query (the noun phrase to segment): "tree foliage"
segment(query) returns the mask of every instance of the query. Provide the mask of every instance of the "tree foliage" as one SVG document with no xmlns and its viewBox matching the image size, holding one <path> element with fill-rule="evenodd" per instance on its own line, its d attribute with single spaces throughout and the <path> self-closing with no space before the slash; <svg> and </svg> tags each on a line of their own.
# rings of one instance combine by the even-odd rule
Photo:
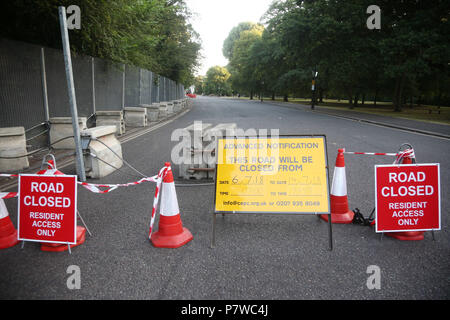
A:
<svg viewBox="0 0 450 320">
<path fill-rule="evenodd" d="M 365 11 L 373 3 L 368 0 L 277 0 L 272 3 L 263 18 L 265 28 L 260 37 L 249 39 L 247 34 L 253 24 L 247 22 L 232 29 L 223 46 L 224 56 L 229 59 L 233 89 L 251 94 L 251 90 L 260 90 L 267 94 L 306 96 L 311 96 L 311 83 L 313 72 L 317 71 L 316 89 L 320 99 L 324 96 L 349 99 L 351 106 L 365 99 L 392 101 L 396 110 L 400 110 L 406 98 L 441 104 L 450 104 L 450 68 L 449 59 L 450 3 L 444 0 L 428 1 L 423 0 L 405 1 L 380 0 L 376 3 L 381 9 L 381 29 L 369 29 L 366 25 L 370 15 Z"/>
<path fill-rule="evenodd" d="M 187 85 L 193 83 L 193 74 L 198 64 L 200 45 L 199 36 L 188 22 L 190 13 L 183 0 L 118 0 L 114 1 L 102 0 L 42 0 L 38 1 L 24 0 L 2 1 L 0 12 L 3 25 L 0 32 L 2 37 L 29 42 L 56 48 L 61 48 L 61 39 L 57 6 L 79 5 L 81 13 L 81 30 L 70 30 L 71 49 L 76 53 L 108 59 L 116 62 L 134 65 L 151 70 L 156 73 Z"/>
<path fill-rule="evenodd" d="M 254 58 L 252 50 L 253 46 L 260 41 L 264 30 L 263 26 L 259 24 L 248 22 L 244 22 L 233 28 L 224 42 L 223 49 L 224 56 L 229 59 L 228 69 L 232 75 L 230 81 L 235 92 L 242 91 L 250 93 L 252 99 L 253 94 L 258 87 L 261 81 L 257 71 L 254 68 L 252 60 Z"/>
<path fill-rule="evenodd" d="M 211 94 L 221 96 L 226 95 L 230 95 L 231 91 L 231 87 L 229 82 L 230 74 L 228 70 L 224 67 L 218 66 L 214 66 L 209 68 L 206 74 L 206 78 L 204 80 L 202 88 L 203 93 L 208 95 Z"/>
</svg>

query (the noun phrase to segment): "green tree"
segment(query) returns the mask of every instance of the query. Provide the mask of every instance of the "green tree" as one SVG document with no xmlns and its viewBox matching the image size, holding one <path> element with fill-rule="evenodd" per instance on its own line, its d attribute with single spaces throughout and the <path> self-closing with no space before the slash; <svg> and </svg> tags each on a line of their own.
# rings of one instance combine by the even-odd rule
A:
<svg viewBox="0 0 450 320">
<path fill-rule="evenodd" d="M 61 48 L 61 37 L 59 27 L 58 6 L 79 5 L 81 12 L 81 30 L 70 30 L 71 49 L 74 53 L 103 58 L 116 62 L 134 65 L 145 68 L 188 86 L 193 82 L 193 74 L 198 64 L 200 43 L 198 35 L 187 21 L 191 15 L 183 0 L 119 0 L 115 1 L 99 0 L 43 0 L 39 1 L 23 0 L 16 1 L 2 1 L 0 8 L 0 18 L 3 22 L 0 33 L 2 37 L 34 43 L 55 48 Z"/>
<path fill-rule="evenodd" d="M 204 76 L 196 76 L 193 84 L 195 88 L 195 93 L 201 95 L 204 93 L 205 89 L 204 90 L 205 82 Z"/>
<path fill-rule="evenodd" d="M 368 95 L 377 102 L 380 98 L 392 100 L 396 111 L 400 111 L 407 97 L 412 101 L 415 95 L 419 102 L 429 101 L 449 103 L 448 84 L 450 80 L 450 66 L 447 59 L 450 55 L 449 35 L 450 6 L 448 1 L 440 0 L 431 2 L 422 0 L 410 1 L 393 1 L 383 0 L 377 3 L 381 9 L 381 30 L 370 30 L 366 24 L 369 14 L 365 11 L 373 3 L 368 0 L 350 0 L 346 1 L 328 0 L 281 0 L 273 2 L 263 18 L 266 27 L 261 38 L 256 39 L 241 38 L 250 28 L 249 24 L 240 25 L 231 31 L 224 45 L 223 51 L 230 61 L 230 69 L 233 86 L 252 91 L 260 83 L 264 90 L 275 91 L 282 96 L 311 94 L 311 83 L 313 72 L 317 71 L 316 89 L 320 100 L 326 95 L 333 95 L 338 98 L 347 97 L 351 107 L 357 106 L 360 100 L 363 104 Z"/>
<path fill-rule="evenodd" d="M 232 75 L 231 82 L 233 91 L 241 93 L 249 93 L 252 100 L 255 90 L 257 90 L 261 82 L 252 66 L 252 46 L 261 39 L 264 28 L 262 25 L 254 23 L 245 22 L 240 24 L 231 30 L 229 35 L 225 41 L 223 49 L 224 53 L 229 60 L 229 64 L 228 67 Z"/>
<path fill-rule="evenodd" d="M 212 94 L 220 96 L 227 95 L 231 95 L 231 87 L 229 82 L 230 74 L 225 67 L 217 66 L 210 67 L 206 73 L 206 77 L 204 81 L 204 94 Z"/>
<path fill-rule="evenodd" d="M 396 2 L 384 1 L 382 8 L 383 17 L 382 24 L 383 37 L 380 42 L 381 53 L 387 64 L 385 72 L 393 85 L 393 101 L 396 111 L 401 111 L 405 86 L 409 85 L 410 88 L 421 79 L 430 81 L 430 77 L 435 79 L 442 77 L 441 81 L 445 82 L 444 77 L 448 79 L 449 71 L 448 57 L 450 56 L 450 46 L 449 42 L 450 26 L 449 22 L 450 14 L 450 7 L 448 1 L 420 1 Z"/>
<path fill-rule="evenodd" d="M 230 60 L 232 59 L 233 55 L 235 42 L 240 39 L 241 32 L 245 31 L 254 30 L 254 29 L 262 31 L 264 27 L 262 25 L 251 22 L 241 22 L 235 27 L 233 27 L 226 39 L 224 41 L 222 50 L 224 57 Z"/>
</svg>

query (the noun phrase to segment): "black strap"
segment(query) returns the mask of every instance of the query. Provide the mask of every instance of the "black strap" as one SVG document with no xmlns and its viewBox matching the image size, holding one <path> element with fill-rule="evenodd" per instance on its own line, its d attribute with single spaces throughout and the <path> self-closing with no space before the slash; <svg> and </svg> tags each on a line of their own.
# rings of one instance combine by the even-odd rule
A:
<svg viewBox="0 0 450 320">
<path fill-rule="evenodd" d="M 358 208 L 356 208 L 352 211 L 354 212 L 354 217 L 352 221 L 353 224 L 356 224 L 366 226 L 370 226 L 374 219 L 373 216 L 375 210 L 374 208 L 372 212 L 369 217 L 369 218 L 366 219 L 362 214 Z"/>
</svg>

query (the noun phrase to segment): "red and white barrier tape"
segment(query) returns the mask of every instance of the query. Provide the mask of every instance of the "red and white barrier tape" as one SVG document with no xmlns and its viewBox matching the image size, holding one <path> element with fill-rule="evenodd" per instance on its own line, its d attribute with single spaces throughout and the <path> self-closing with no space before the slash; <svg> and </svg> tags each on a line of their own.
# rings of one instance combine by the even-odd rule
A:
<svg viewBox="0 0 450 320">
<path fill-rule="evenodd" d="M 155 192 L 152 210 L 148 238 L 151 239 L 154 221 L 155 219 L 157 207 L 159 199 L 159 196 L 163 180 L 165 175 L 170 168 L 165 166 L 160 171 L 157 176 L 157 179 Z"/>
<path fill-rule="evenodd" d="M 415 154 L 413 149 L 405 149 L 407 150 L 400 151 L 396 153 L 380 153 L 360 152 L 352 152 L 344 151 L 344 154 L 366 155 L 373 155 L 388 156 L 392 156 L 396 157 L 394 164 L 398 164 L 401 163 L 404 158 L 408 158 L 415 159 Z"/>
<path fill-rule="evenodd" d="M 17 197 L 18 192 L 0 192 L 0 199 L 5 199 Z"/>
<path fill-rule="evenodd" d="M 415 159 L 415 154 L 413 149 L 406 149 L 406 150 L 398 152 L 395 159 L 394 164 L 401 164 L 403 159 L 406 158 Z"/>
<path fill-rule="evenodd" d="M 158 175 L 151 177 L 146 177 L 134 182 L 127 183 L 123 184 L 95 184 L 77 181 L 77 183 L 92 192 L 101 194 L 108 193 L 120 187 L 126 187 L 131 186 L 138 185 L 144 182 L 155 182 L 156 186 L 151 214 L 151 218 L 148 236 L 150 240 L 152 234 L 153 226 L 155 220 L 156 214 L 162 182 L 166 174 L 171 167 L 165 166 L 159 171 Z M 0 199 L 5 199 L 17 197 L 18 192 L 0 192 Z M 57 170 L 52 168 L 47 170 L 42 170 L 37 173 L 42 175 L 49 174 L 58 174 Z M 0 174 L 1 177 L 13 177 L 17 178 L 20 175 L 14 174 Z M 105 190 L 101 190 L 100 188 L 106 188 Z"/>
<path fill-rule="evenodd" d="M 344 154 L 348 154 L 363 155 L 372 155 L 389 156 L 395 156 L 398 154 L 394 153 L 378 153 L 362 152 L 350 152 L 344 151 Z"/>
<path fill-rule="evenodd" d="M 90 191 L 94 193 L 98 193 L 102 194 L 111 192 L 119 187 L 126 187 L 140 184 L 144 182 L 153 182 L 158 183 L 158 179 L 162 179 L 160 175 L 163 170 L 168 167 L 164 167 L 160 170 L 160 174 L 156 175 L 152 177 L 146 177 L 134 182 L 127 183 L 123 184 L 95 184 L 77 181 L 77 183 Z M 18 192 L 0 192 L 0 198 L 6 199 L 9 198 L 17 197 Z M 55 169 L 49 169 L 47 170 L 40 170 L 37 174 L 43 175 L 54 174 L 58 174 Z M 14 174 L 0 174 L 0 177 L 13 177 L 17 178 L 20 175 Z M 101 190 L 100 188 L 106 188 L 105 190 Z"/>
<path fill-rule="evenodd" d="M 136 185 L 138 185 L 144 182 L 157 182 L 158 176 L 156 175 L 154 175 L 156 176 L 143 178 L 137 181 L 124 184 L 94 184 L 83 182 L 76 182 L 80 185 L 84 187 L 90 191 L 94 193 L 98 193 L 102 194 L 111 192 L 119 187 L 126 187 Z M 106 190 L 102 190 L 99 188 L 107 188 Z"/>
<path fill-rule="evenodd" d="M 5 199 L 17 197 L 18 192 L 0 192 L 0 199 Z M 14 174 L 0 174 L 0 177 L 12 177 L 16 178 L 20 175 Z"/>
</svg>

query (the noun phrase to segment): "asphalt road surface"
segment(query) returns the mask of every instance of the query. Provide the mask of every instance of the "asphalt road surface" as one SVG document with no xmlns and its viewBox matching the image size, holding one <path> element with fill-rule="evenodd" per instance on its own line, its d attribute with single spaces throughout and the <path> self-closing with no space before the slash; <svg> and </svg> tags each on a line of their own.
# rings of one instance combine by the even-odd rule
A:
<svg viewBox="0 0 450 320">
<path fill-rule="evenodd" d="M 214 186 L 178 187 L 177 193 L 183 225 L 192 232 L 195 239 L 179 249 L 154 248 L 147 238 L 148 228 L 155 186 L 151 182 L 101 195 L 92 193 L 79 186 L 78 208 L 93 235 L 88 236 L 84 244 L 73 249 L 72 254 L 41 252 L 39 244 L 30 242 L 0 251 L 0 299 L 234 299 L 450 299 L 449 167 L 450 140 L 340 118 L 311 111 L 307 108 L 266 102 L 200 97 L 195 99 L 191 111 L 160 128 L 122 144 L 124 158 L 140 171 L 152 177 L 170 158 L 171 150 L 178 143 L 170 140 L 174 129 L 187 127 L 196 120 L 214 124 L 232 122 L 244 129 L 279 129 L 281 134 L 326 134 L 331 178 L 338 147 L 360 152 L 396 152 L 401 144 L 407 142 L 413 145 L 418 163 L 441 163 L 442 231 L 435 231 L 435 242 L 427 231 L 423 241 L 401 241 L 375 233 L 374 227 L 333 224 L 333 251 L 328 250 L 328 224 L 314 216 L 230 215 L 217 217 L 216 248 L 210 248 L 212 221 Z M 374 165 L 393 163 L 392 157 L 346 155 L 347 185 L 350 208 L 359 208 L 367 218 L 374 206 Z M 133 171 L 124 167 L 107 177 L 89 182 L 121 183 L 138 180 Z M 368 267 L 375 265 L 381 272 L 381 288 L 372 290 L 367 287 Z M 67 268 L 72 265 L 78 266 L 81 274 L 81 289 L 69 289 Z M 14 199 L 5 200 L 15 226 L 17 219 L 17 205 Z M 67 174 L 74 173 L 73 165 L 62 170 Z M 178 178 L 178 168 L 174 165 L 174 177 Z"/>
</svg>

